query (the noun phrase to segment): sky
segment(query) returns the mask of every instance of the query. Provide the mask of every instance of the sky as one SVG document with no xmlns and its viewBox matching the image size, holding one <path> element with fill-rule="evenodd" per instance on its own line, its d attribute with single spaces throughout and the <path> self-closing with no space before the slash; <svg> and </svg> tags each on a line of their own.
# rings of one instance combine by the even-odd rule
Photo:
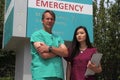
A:
<svg viewBox="0 0 120 80">
<path fill-rule="evenodd" d="M 114 0 L 109 0 L 109 1 L 114 3 L 116 1 Z M 98 6 L 100 1 L 101 0 L 98 0 Z M 104 1 L 106 2 L 107 0 Z M 105 6 L 106 6 L 106 5 L 105 4 Z"/>
<path fill-rule="evenodd" d="M 108 1 L 115 2 L 115 0 L 114 0 L 110 0 Z M 97 1 L 99 2 L 100 0 Z M 104 0 L 106 1 L 108 0 Z"/>
</svg>

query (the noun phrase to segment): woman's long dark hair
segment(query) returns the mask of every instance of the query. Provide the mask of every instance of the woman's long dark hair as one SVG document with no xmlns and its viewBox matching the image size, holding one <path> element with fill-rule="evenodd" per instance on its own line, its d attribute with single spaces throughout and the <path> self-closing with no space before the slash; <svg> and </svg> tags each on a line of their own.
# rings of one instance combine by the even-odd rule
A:
<svg viewBox="0 0 120 80">
<path fill-rule="evenodd" d="M 80 30 L 81 28 L 84 29 L 85 33 L 86 31 L 86 44 L 88 48 L 92 48 L 93 47 L 91 43 L 90 42 L 90 41 L 87 29 L 85 28 L 87 27 L 82 26 L 78 26 L 75 30 L 73 38 L 71 48 L 70 46 L 71 56 L 71 60 L 78 54 L 80 50 L 79 51 L 80 45 L 78 41 L 77 42 L 76 34 L 79 28 Z"/>
</svg>

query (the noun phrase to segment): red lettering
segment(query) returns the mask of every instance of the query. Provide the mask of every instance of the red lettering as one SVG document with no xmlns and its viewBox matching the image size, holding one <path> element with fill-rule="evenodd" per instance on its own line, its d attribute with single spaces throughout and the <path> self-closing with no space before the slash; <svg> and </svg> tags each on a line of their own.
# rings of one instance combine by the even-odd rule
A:
<svg viewBox="0 0 120 80">
<path fill-rule="evenodd" d="M 58 3 L 56 2 L 54 2 L 54 8 L 57 8 L 58 10 Z"/>
<path fill-rule="evenodd" d="M 59 6 L 60 9 L 64 9 L 63 3 L 60 3 Z"/>
<path fill-rule="evenodd" d="M 43 0 L 41 2 L 41 6 L 45 7 L 46 5 L 48 8 L 48 3 L 50 2 L 46 1 L 45 4 Z"/>
<path fill-rule="evenodd" d="M 36 0 L 36 6 L 43 7 L 53 8 L 61 10 L 59 9 L 63 10 L 70 11 L 82 12 L 84 7 L 83 5 L 76 4 L 64 3 L 55 1 L 57 2 L 54 1 L 44 0 Z"/>
<path fill-rule="evenodd" d="M 39 5 L 40 1 L 41 0 L 36 0 L 36 6 L 40 6 L 40 3 Z"/>
<path fill-rule="evenodd" d="M 63 9 L 68 10 L 68 4 L 65 3 L 64 6 L 65 8 Z"/>
<path fill-rule="evenodd" d="M 69 5 L 69 10 L 74 10 L 74 5 L 69 4 L 71 5 Z"/>
<path fill-rule="evenodd" d="M 76 5 L 75 8 L 76 11 L 79 11 L 78 7 L 80 6 L 78 5 Z"/>
<path fill-rule="evenodd" d="M 81 13 L 83 10 L 83 4 L 82 6 L 79 6 L 80 8 Z"/>
<path fill-rule="evenodd" d="M 52 3 L 54 2 L 49 2 L 49 7 L 52 8 L 53 8 L 53 4 Z"/>
</svg>

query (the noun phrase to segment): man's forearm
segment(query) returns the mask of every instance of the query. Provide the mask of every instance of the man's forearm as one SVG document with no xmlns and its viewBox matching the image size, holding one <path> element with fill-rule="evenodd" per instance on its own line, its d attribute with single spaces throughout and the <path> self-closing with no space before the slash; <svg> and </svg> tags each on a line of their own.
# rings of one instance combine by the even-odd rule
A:
<svg viewBox="0 0 120 80">
<path fill-rule="evenodd" d="M 40 48 L 38 49 L 39 53 L 47 53 L 51 52 L 55 54 L 56 55 L 58 55 L 64 57 L 68 56 L 68 52 L 67 47 L 63 44 L 62 43 L 59 47 L 49 46 L 43 43 L 38 43 L 41 45 L 37 48 Z"/>
<path fill-rule="evenodd" d="M 62 48 L 63 47 L 55 48 L 57 47 L 53 47 L 51 48 L 51 52 L 52 52 L 57 55 L 64 57 L 68 56 L 68 51 L 66 47 Z"/>
<path fill-rule="evenodd" d="M 47 59 L 55 57 L 56 55 L 52 53 L 39 53 L 42 58 Z"/>
</svg>

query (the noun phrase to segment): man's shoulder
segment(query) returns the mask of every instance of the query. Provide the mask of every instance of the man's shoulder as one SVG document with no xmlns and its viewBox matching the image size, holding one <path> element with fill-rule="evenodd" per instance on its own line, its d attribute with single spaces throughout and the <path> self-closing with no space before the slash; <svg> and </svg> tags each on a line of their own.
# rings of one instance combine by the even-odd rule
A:
<svg viewBox="0 0 120 80">
<path fill-rule="evenodd" d="M 34 32 L 31 34 L 34 35 L 42 33 L 42 30 L 38 30 Z"/>
</svg>

